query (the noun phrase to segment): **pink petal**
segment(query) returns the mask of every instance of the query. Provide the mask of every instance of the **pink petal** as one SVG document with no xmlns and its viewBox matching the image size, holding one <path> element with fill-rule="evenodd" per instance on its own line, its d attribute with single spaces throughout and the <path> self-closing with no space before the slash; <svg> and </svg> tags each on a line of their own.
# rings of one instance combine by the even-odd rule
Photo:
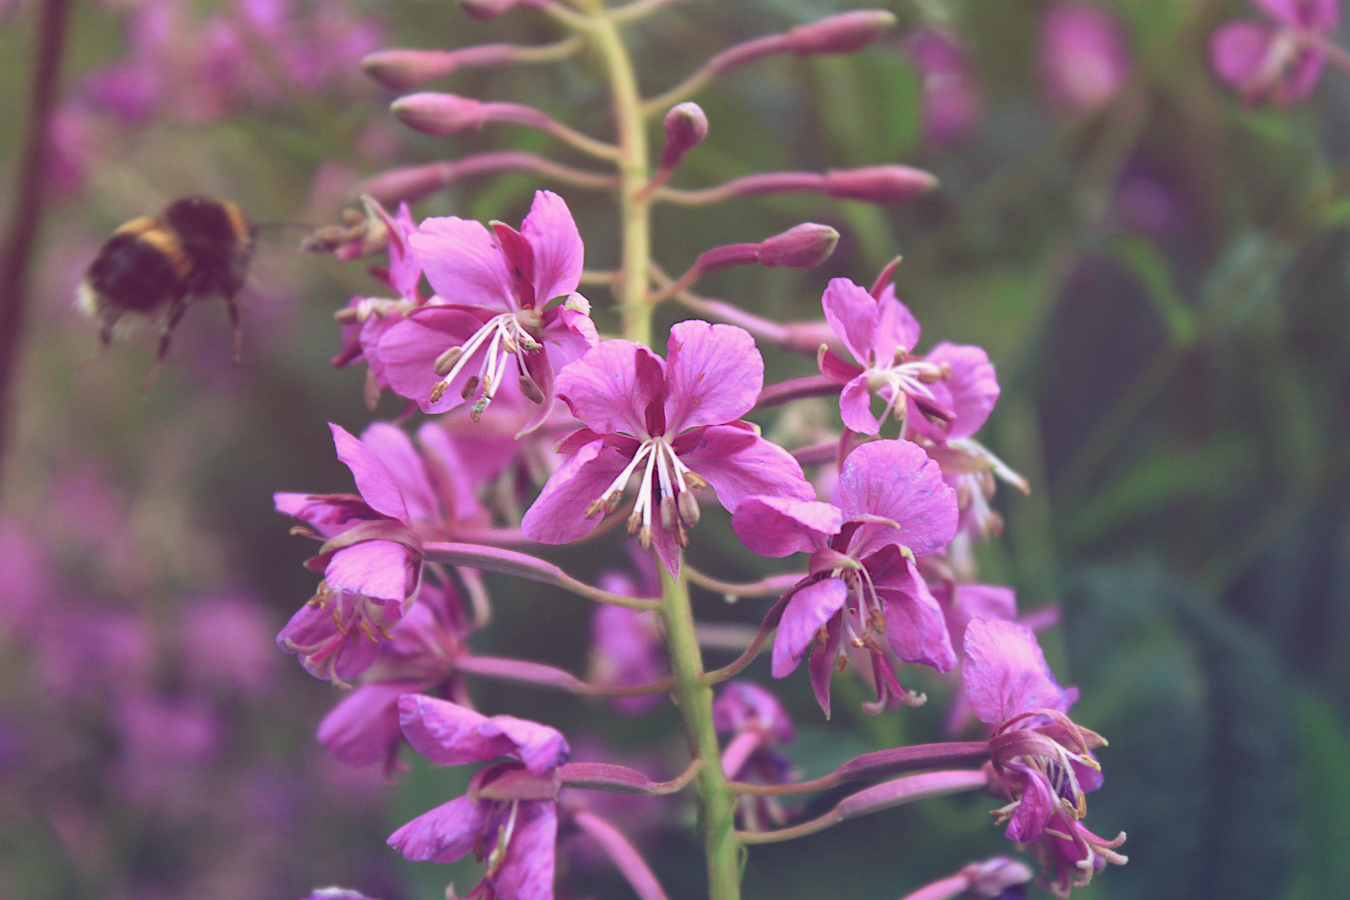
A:
<svg viewBox="0 0 1350 900">
<path fill-rule="evenodd" d="M 743 428 L 734 425 L 711 426 L 697 433 L 697 442 L 687 450 L 677 445 L 678 456 L 694 471 L 709 481 L 722 505 L 733 511 L 750 496 L 764 495 L 813 500 L 815 496 L 814 488 L 806 481 L 799 464 L 786 450 Z"/>
<path fill-rule="evenodd" d="M 890 648 L 904 661 L 929 665 L 939 672 L 946 672 L 955 666 L 956 659 L 943 613 L 914 564 L 893 547 L 888 547 L 868 559 L 867 566 L 882 602 L 887 625 L 885 637 Z"/>
<path fill-rule="evenodd" d="M 1328 32 L 1334 31 L 1339 23 L 1339 0 L 1253 0 L 1253 2 L 1271 17 L 1276 20 L 1297 28 L 1308 28 Z"/>
<path fill-rule="evenodd" d="M 881 315 L 881 311 L 877 301 L 863 288 L 847 278 L 835 278 L 830 281 L 822 297 L 823 312 L 831 326 L 857 361 L 864 367 L 870 366 Z"/>
<path fill-rule="evenodd" d="M 652 533 L 652 548 L 660 562 L 672 578 L 678 578 L 680 573 L 682 546 L 676 534 L 667 531 L 660 526 L 659 522 L 654 522 Z"/>
<path fill-rule="evenodd" d="M 841 389 L 840 399 L 840 414 L 845 426 L 856 433 L 874 435 L 879 433 L 881 424 L 879 419 L 871 412 L 872 398 L 866 375 L 860 374 Z"/>
<path fill-rule="evenodd" d="M 438 296 L 450 303 L 504 310 L 514 309 L 516 305 L 510 274 L 496 240 L 482 223 L 453 217 L 426 218 L 408 241 L 421 263 L 429 282 Z"/>
<path fill-rule="evenodd" d="M 1311 47 L 1303 50 L 1286 71 L 1282 83 L 1278 85 L 1272 96 L 1274 102 L 1286 104 L 1302 101 L 1311 95 L 1315 89 L 1322 73 L 1326 60 L 1326 53 L 1319 48 Z"/>
<path fill-rule="evenodd" d="M 511 755 L 516 745 L 501 733 L 486 735 L 481 733 L 482 726 L 489 721 L 486 716 L 449 701 L 418 694 L 406 694 L 398 702 L 401 727 L 410 744 L 418 753 L 441 765 L 461 765 L 489 760 L 499 756 Z"/>
<path fill-rule="evenodd" d="M 433 388 L 441 379 L 434 370 L 437 359 L 448 349 L 462 344 L 476 333 L 483 324 L 479 319 L 463 311 L 435 307 L 421 310 L 389 329 L 379 341 L 378 354 L 391 388 L 401 395 L 416 402 L 423 412 L 434 413 L 445 412 L 463 403 L 462 388 L 468 377 L 479 371 L 485 349 L 477 350 L 439 400 L 433 404 L 429 398 Z"/>
<path fill-rule="evenodd" d="M 516 748 L 512 755 L 518 757 L 530 772 L 536 775 L 543 775 L 566 762 L 570 754 L 570 749 L 562 734 L 552 727 L 506 715 L 498 715 L 490 718 L 480 726 L 479 733 L 486 738 L 492 738 L 500 735 L 510 741 Z"/>
<path fill-rule="evenodd" d="M 907 545 L 916 556 L 926 556 L 943 548 L 954 537 L 958 518 L 956 494 L 943 480 L 940 466 L 913 442 L 888 440 L 868 443 L 857 448 L 846 459 L 840 481 L 841 504 L 846 519 L 861 515 L 879 516 L 897 522 L 897 529 L 877 524 L 865 524 L 859 527 L 851 541 L 850 554 L 860 559 L 888 544 Z"/>
<path fill-rule="evenodd" d="M 943 341 L 925 357 L 928 362 L 938 365 L 947 364 L 951 370 L 951 376 L 943 382 L 950 399 L 944 404 L 956 414 L 947 430 L 947 436 L 954 439 L 972 436 L 985 424 L 1001 392 L 995 371 L 984 350 L 976 346 L 951 344 Z"/>
<path fill-rule="evenodd" d="M 827 578 L 798 590 L 784 609 L 777 631 L 772 652 L 771 674 L 775 678 L 782 678 L 794 671 L 814 640 L 817 632 L 843 607 L 848 595 L 847 587 L 841 579 Z"/>
<path fill-rule="evenodd" d="M 418 573 L 417 560 L 403 544 L 384 540 L 368 540 L 340 549 L 334 553 L 325 570 L 325 579 L 331 587 L 351 593 L 397 602 L 395 608 L 415 590 Z"/>
<path fill-rule="evenodd" d="M 495 896 L 504 900 L 554 900 L 555 859 L 557 832 L 556 803 L 541 801 L 527 801 L 520 804 L 516 825 L 511 837 L 506 857 L 498 874 L 490 879 Z"/>
<path fill-rule="evenodd" d="M 488 824 L 490 805 L 475 803 L 467 797 L 460 797 L 438 807 L 410 821 L 391 835 L 387 843 L 409 860 L 442 863 L 452 862 L 471 852 L 479 836 L 484 833 Z"/>
<path fill-rule="evenodd" d="M 732 518 L 732 528 L 751 552 L 768 557 L 783 557 L 798 552 L 811 552 L 824 546 L 830 536 L 837 534 L 842 526 L 842 512 L 834 504 L 770 496 L 754 496 L 737 505 Z"/>
<path fill-rule="evenodd" d="M 977 717 L 986 724 L 998 726 L 1020 713 L 1033 709 L 1055 709 L 1065 713 L 1070 705 L 1068 694 L 1058 684 L 1050 670 L 1032 632 L 1024 627 L 1008 621 L 990 621 L 976 616 L 968 625 L 965 638 L 965 659 L 962 669 L 962 679 L 966 694 Z"/>
<path fill-rule="evenodd" d="M 351 470 L 361 496 L 374 510 L 384 515 L 406 522 L 408 517 L 407 509 L 398 487 L 397 481 L 377 455 L 343 428 L 330 422 L 329 426 L 332 433 L 338 458 Z"/>
<path fill-rule="evenodd" d="M 557 378 L 555 390 L 558 397 L 565 401 L 575 416 L 596 432 L 602 434 L 622 433 L 637 437 L 646 435 L 645 412 L 649 403 L 660 395 L 665 386 L 663 361 L 646 347 L 625 340 L 608 340 L 601 343 L 576 362 L 568 366 Z"/>
<path fill-rule="evenodd" d="M 953 646 L 959 649 L 964 647 L 965 630 L 971 618 L 977 616 L 991 620 L 1013 620 L 1017 614 L 1015 594 L 1012 588 L 997 585 L 979 584 L 962 584 L 956 585 L 946 582 L 934 587 L 932 591 L 946 618 L 948 630 Z"/>
<path fill-rule="evenodd" d="M 425 687 L 425 683 L 417 681 L 372 682 L 358 687 L 329 712 L 320 723 L 316 737 L 332 757 L 348 765 L 365 766 L 390 759 L 402 738 L 397 701 L 403 694 L 417 692 Z"/>
<path fill-rule="evenodd" d="M 1032 843 L 1040 838 L 1056 807 L 1055 796 L 1051 786 L 1037 773 L 1018 773 L 1024 782 L 1021 802 L 1011 818 L 1005 833 L 1008 838 L 1020 843 Z"/>
<path fill-rule="evenodd" d="M 455 443 L 438 422 L 426 422 L 418 431 L 418 439 L 425 456 L 424 462 L 431 486 L 437 498 L 438 507 L 443 509 L 452 522 L 462 522 L 477 519 L 485 514 L 474 494 L 478 487 L 489 479 L 475 480 L 473 467 L 465 461 Z M 503 446 L 513 448 L 509 442 L 503 440 Z M 505 454 L 509 459 L 510 449 Z"/>
<path fill-rule="evenodd" d="M 588 506 L 602 495 L 630 460 L 601 441 L 594 441 L 582 447 L 550 477 L 543 490 L 522 519 L 521 527 L 524 534 L 533 540 L 553 544 L 569 543 L 587 534 L 598 525 L 602 517 L 586 518 L 584 514 Z"/>
<path fill-rule="evenodd" d="M 525 217 L 521 231 L 534 250 L 534 264 L 533 283 L 537 308 L 542 308 L 548 300 L 573 293 L 578 287 L 583 267 L 584 247 L 572 214 L 561 197 L 549 191 L 541 190 L 536 192 L 529 214 Z"/>
<path fill-rule="evenodd" d="M 750 334 L 737 326 L 687 319 L 672 326 L 668 340 L 666 370 L 667 397 L 665 404 L 667 433 L 673 435 L 701 425 L 719 425 L 736 420 L 753 408 L 763 387 L 763 361 Z"/>
<path fill-rule="evenodd" d="M 809 675 L 814 694 L 827 720 L 831 714 L 830 684 L 838 660 L 842 626 L 840 619 L 834 617 L 827 625 L 827 637 L 824 647 L 818 646 L 812 650 L 808 664 Z"/>
<path fill-rule="evenodd" d="M 817 359 L 822 375 L 842 385 L 856 378 L 864 371 L 862 367 L 849 362 L 827 347 L 819 351 Z"/>
<path fill-rule="evenodd" d="M 438 501 L 422 460 L 404 431 L 388 423 L 376 422 L 367 427 L 361 437 L 361 442 L 381 460 L 396 482 L 399 493 L 407 508 L 408 521 L 439 522 L 441 517 Z"/>
<path fill-rule="evenodd" d="M 877 364 L 881 366 L 889 365 L 894 358 L 897 350 L 902 350 L 907 353 L 913 351 L 921 335 L 920 324 L 906 305 L 896 298 L 894 284 L 886 284 L 877 302 L 880 314 L 874 346 Z"/>
<path fill-rule="evenodd" d="M 1237 20 L 1226 23 L 1214 32 L 1210 41 L 1210 57 L 1217 76 L 1230 87 L 1240 91 L 1246 88 L 1250 79 L 1260 71 L 1269 52 L 1274 33 L 1271 28 L 1246 20 Z"/>
</svg>

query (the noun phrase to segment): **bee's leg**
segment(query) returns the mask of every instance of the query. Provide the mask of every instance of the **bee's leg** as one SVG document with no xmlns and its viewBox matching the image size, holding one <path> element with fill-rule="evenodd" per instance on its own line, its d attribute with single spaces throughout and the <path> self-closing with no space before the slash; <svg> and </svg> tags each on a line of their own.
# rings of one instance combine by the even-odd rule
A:
<svg viewBox="0 0 1350 900">
<path fill-rule="evenodd" d="M 120 312 L 105 312 L 100 330 L 100 344 L 105 351 L 110 345 L 114 337 L 114 330 L 120 318 Z"/>
<path fill-rule="evenodd" d="M 237 365 L 241 362 L 242 354 L 242 340 L 243 336 L 241 326 L 239 304 L 236 295 L 230 294 L 225 296 L 231 325 L 234 345 L 234 360 Z"/>
<path fill-rule="evenodd" d="M 187 307 L 187 295 L 180 295 L 173 300 L 161 324 L 159 341 L 155 364 L 142 389 L 142 393 L 147 393 L 163 367 L 169 348 L 172 333 L 181 319 Z"/>
</svg>

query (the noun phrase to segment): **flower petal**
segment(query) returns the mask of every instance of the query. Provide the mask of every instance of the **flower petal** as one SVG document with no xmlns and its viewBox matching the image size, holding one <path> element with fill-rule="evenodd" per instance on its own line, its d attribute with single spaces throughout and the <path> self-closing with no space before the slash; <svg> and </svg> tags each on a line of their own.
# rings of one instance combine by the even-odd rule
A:
<svg viewBox="0 0 1350 900">
<path fill-rule="evenodd" d="M 325 579 L 331 587 L 351 593 L 397 602 L 386 607 L 391 612 L 416 589 L 419 562 L 402 543 L 384 540 L 366 540 L 335 551 L 325 569 Z"/>
<path fill-rule="evenodd" d="M 504 900 L 553 900 L 557 830 L 556 803 L 549 801 L 526 801 L 520 803 L 516 824 L 500 870 L 490 880 L 495 896 Z"/>
<path fill-rule="evenodd" d="M 624 433 L 633 436 L 644 436 L 646 407 L 665 390 L 665 362 L 647 348 L 626 340 L 606 340 L 557 375 L 555 392 L 568 405 L 574 415 L 597 433 L 604 434 Z"/>
<path fill-rule="evenodd" d="M 465 362 L 460 372 L 437 402 L 430 401 L 431 391 L 441 379 L 435 372 L 436 361 L 444 352 L 469 340 L 484 324 L 480 319 L 462 310 L 432 307 L 420 310 L 388 330 L 378 343 L 378 356 L 391 388 L 399 394 L 417 403 L 422 412 L 433 413 L 445 412 L 463 403 L 462 389 L 469 376 L 478 373 L 485 349 L 475 349 L 473 356 L 479 358 Z"/>
<path fill-rule="evenodd" d="M 713 324 L 698 320 L 685 320 L 671 327 L 667 345 L 666 377 L 667 395 L 665 403 L 667 431 L 670 436 L 701 425 L 720 425 L 736 420 L 753 408 L 763 387 L 763 361 L 752 336 L 742 328 L 726 324 Z"/>
<path fill-rule="evenodd" d="M 391 762 L 403 735 L 399 723 L 398 700 L 402 695 L 419 691 L 426 687 L 426 683 L 419 681 L 373 682 L 357 687 L 325 716 L 318 727 L 317 739 L 335 759 L 352 766 L 366 766 L 382 761 Z"/>
<path fill-rule="evenodd" d="M 874 346 L 878 365 L 887 366 L 894 358 L 898 349 L 907 353 L 912 352 L 917 344 L 921 335 L 920 325 L 908 307 L 896 298 L 894 284 L 887 284 L 877 300 L 880 314 Z"/>
<path fill-rule="evenodd" d="M 396 482 L 398 491 L 406 506 L 408 521 L 438 522 L 441 518 L 438 501 L 422 460 L 406 433 L 389 423 L 377 422 L 367 427 L 361 436 L 361 442 L 381 460 Z"/>
<path fill-rule="evenodd" d="M 453 217 L 426 218 L 408 240 L 436 294 L 447 302 L 503 310 L 515 309 L 511 277 L 497 241 L 480 222 Z"/>
<path fill-rule="evenodd" d="M 845 426 L 856 433 L 870 435 L 878 434 L 882 423 L 871 410 L 872 398 L 866 374 L 860 374 L 843 387 L 840 396 L 840 414 Z"/>
<path fill-rule="evenodd" d="M 551 475 L 543 490 L 522 519 L 521 527 L 524 534 L 533 540 L 553 544 L 569 543 L 587 534 L 599 524 L 602 516 L 587 519 L 584 512 L 610 485 L 621 473 L 630 460 L 599 439 L 585 445 Z"/>
<path fill-rule="evenodd" d="M 489 760 L 499 756 L 512 755 L 516 745 L 500 732 L 485 736 L 479 732 L 488 719 L 485 715 L 448 701 L 417 694 L 405 694 L 398 702 L 401 727 L 410 744 L 418 753 L 441 765 L 461 765 Z"/>
<path fill-rule="evenodd" d="M 882 311 L 877 301 L 863 288 L 847 278 L 835 278 L 830 281 L 822 297 L 822 303 L 826 319 L 858 363 L 865 367 L 870 367 Z M 881 360 L 882 365 L 887 364 L 890 360 Z"/>
<path fill-rule="evenodd" d="M 912 561 L 891 545 L 868 558 L 867 565 L 883 607 L 887 627 L 885 636 L 891 649 L 904 661 L 929 665 L 939 672 L 946 672 L 955 666 L 956 660 L 943 612 Z"/>
<path fill-rule="evenodd" d="M 906 441 L 885 440 L 864 444 L 851 452 L 845 462 L 840 481 L 841 506 L 846 519 L 864 515 L 877 516 L 897 522 L 896 528 L 874 523 L 862 524 L 851 539 L 850 554 L 860 559 L 888 544 L 907 545 L 916 556 L 925 556 L 944 548 L 955 534 L 958 518 L 956 493 L 944 482 L 940 467 L 916 444 Z"/>
<path fill-rule="evenodd" d="M 487 739 L 502 735 L 517 748 L 511 755 L 519 758 L 530 772 L 536 775 L 542 775 L 567 762 L 570 755 L 569 746 L 561 733 L 549 726 L 507 715 L 497 715 L 490 718 L 479 727 L 479 733 Z"/>
<path fill-rule="evenodd" d="M 479 836 L 487 830 L 490 817 L 490 804 L 474 802 L 467 797 L 460 797 L 438 807 L 410 821 L 391 835 L 387 843 L 409 860 L 442 863 L 452 862 L 471 852 Z"/>
<path fill-rule="evenodd" d="M 710 483 L 723 507 L 733 511 L 750 496 L 765 495 L 810 500 L 815 498 L 814 488 L 805 479 L 799 463 L 783 448 L 738 425 L 722 425 L 704 428 L 688 450 L 675 447 L 683 462 Z"/>
<path fill-rule="evenodd" d="M 1247 20 L 1236 20 L 1224 24 L 1213 33 L 1210 42 L 1210 57 L 1217 76 L 1230 87 L 1240 91 L 1246 88 L 1250 79 L 1260 71 L 1269 52 L 1274 33 L 1270 27 Z"/>
<path fill-rule="evenodd" d="M 811 552 L 823 546 L 831 535 L 837 534 L 842 526 L 842 512 L 834 504 L 770 496 L 754 496 L 744 501 L 736 507 L 732 520 L 733 529 L 747 547 L 756 554 L 768 557 L 784 557 L 796 552 Z"/>
<path fill-rule="evenodd" d="M 530 211 L 523 221 L 521 231 L 534 250 L 533 284 L 535 293 L 536 306 L 542 308 L 548 300 L 574 292 L 579 284 L 583 267 L 584 246 L 572 215 L 560 195 L 540 189 L 535 195 Z"/>
<path fill-rule="evenodd" d="M 830 687 L 832 676 L 836 669 L 842 630 L 842 624 L 839 618 L 833 618 L 826 626 L 827 636 L 823 647 L 818 645 L 812 650 L 808 664 L 809 675 L 814 694 L 827 720 L 831 714 L 831 704 Z"/>
<path fill-rule="evenodd" d="M 798 590 L 784 609 L 777 631 L 772 652 L 771 674 L 776 678 L 782 678 L 795 670 L 820 629 L 843 607 L 848 595 L 847 587 L 841 579 L 827 578 Z"/>
<path fill-rule="evenodd" d="M 329 423 L 338 457 L 351 470 L 359 492 L 371 508 L 384 515 L 406 522 L 408 515 L 406 506 L 399 490 L 397 481 L 376 453 L 340 426 Z"/>
<path fill-rule="evenodd" d="M 965 658 L 962 669 L 962 679 L 966 694 L 977 717 L 986 724 L 998 726 L 1020 713 L 1033 709 L 1054 709 L 1066 713 L 1070 704 L 1069 694 L 1057 683 L 1046 662 L 1033 633 L 1028 629 L 1009 621 L 990 621 L 976 616 L 968 625 L 965 638 Z"/>
<path fill-rule="evenodd" d="M 985 424 L 1000 394 L 1000 389 L 993 366 L 982 348 L 969 345 L 956 345 L 944 342 L 934 347 L 925 360 L 940 366 L 944 364 L 950 367 L 951 376 L 943 381 L 949 395 L 946 406 L 956 414 L 947 430 L 947 436 L 954 439 L 972 436 Z"/>
</svg>

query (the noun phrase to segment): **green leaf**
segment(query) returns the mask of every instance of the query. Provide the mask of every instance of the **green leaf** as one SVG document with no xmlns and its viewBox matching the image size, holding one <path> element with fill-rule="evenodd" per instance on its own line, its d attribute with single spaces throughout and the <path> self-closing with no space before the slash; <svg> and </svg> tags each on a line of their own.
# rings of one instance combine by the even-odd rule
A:
<svg viewBox="0 0 1350 900">
<path fill-rule="evenodd" d="M 1196 334 L 1196 321 L 1194 313 L 1181 297 L 1174 280 L 1169 262 L 1153 242 L 1144 237 L 1130 236 L 1117 241 L 1114 248 L 1115 255 L 1140 282 L 1163 321 L 1174 344 L 1189 347 L 1194 341 Z"/>
<path fill-rule="evenodd" d="M 1297 767 L 1302 803 L 1302 836 L 1299 859 L 1292 882 L 1282 900 L 1316 900 L 1341 894 L 1350 883 L 1350 856 L 1344 851 L 1350 844 L 1350 733 L 1341 719 L 1325 700 L 1307 692 L 1298 702 L 1294 713 L 1298 761 Z"/>
</svg>

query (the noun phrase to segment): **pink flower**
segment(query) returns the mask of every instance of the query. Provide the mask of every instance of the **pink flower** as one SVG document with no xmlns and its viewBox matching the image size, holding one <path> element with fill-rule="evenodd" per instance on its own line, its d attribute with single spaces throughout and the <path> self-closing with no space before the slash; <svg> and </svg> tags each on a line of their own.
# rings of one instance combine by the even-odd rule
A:
<svg viewBox="0 0 1350 900">
<path fill-rule="evenodd" d="M 1233 20 L 1219 27 L 1211 37 L 1210 48 L 1211 62 L 1219 79 L 1240 93 L 1246 102 L 1253 105 L 1265 101 L 1280 105 L 1295 103 L 1307 98 L 1314 90 L 1327 58 L 1325 43 L 1339 25 L 1339 0 L 1253 0 L 1265 15 L 1265 21 Z"/>
<path fill-rule="evenodd" d="M 1055 109 L 1074 116 L 1092 113 L 1110 103 L 1125 86 L 1131 76 L 1132 62 L 1128 46 L 1119 21 L 1109 9 L 1093 4 L 1068 2 L 1047 7 L 1041 22 L 1039 55 L 1042 84 L 1049 102 Z"/>
<path fill-rule="evenodd" d="M 944 148 L 957 144 L 970 135 L 978 125 L 983 111 L 983 94 L 965 47 L 954 34 L 931 27 L 924 27 L 906 38 L 903 45 L 904 53 L 920 75 L 922 88 L 922 126 L 925 137 L 935 147 Z"/>
<path fill-rule="evenodd" d="M 1124 864 L 1127 858 L 1114 851 L 1126 840 L 1123 832 L 1111 842 L 1090 832 L 1080 823 L 1087 813 L 1085 794 L 1101 785 L 1100 767 L 1090 752 L 1105 743 L 1100 736 L 1073 723 L 1066 714 L 1078 692 L 1061 688 L 1049 669 L 1031 630 L 1008 621 L 990 621 L 976 616 L 966 629 L 963 680 L 966 694 L 977 717 L 992 728 L 990 740 L 991 766 L 1011 802 L 995 812 L 1000 824 L 1007 822 L 1007 837 L 1019 843 L 1035 844 L 1053 875 L 1049 880 L 1058 894 L 1066 895 L 1073 886 L 1085 886 L 1106 863 Z"/>
<path fill-rule="evenodd" d="M 622 340 L 605 341 L 561 374 L 557 393 L 586 427 L 567 438 L 560 447 L 572 457 L 554 473 L 522 521 L 522 531 L 536 541 L 558 544 L 576 540 L 594 529 L 599 513 L 615 511 L 631 476 L 641 472 L 641 484 L 628 526 L 646 550 L 653 547 L 672 577 L 679 572 L 680 549 L 687 543 L 686 529 L 699 520 L 699 505 L 693 490 L 711 485 L 724 508 L 733 509 L 748 496 L 761 494 L 805 500 L 815 495 L 798 464 L 788 452 L 760 437 L 755 427 L 738 419 L 753 407 L 763 386 L 763 363 L 751 336 L 739 327 L 688 320 L 671 327 L 666 361 L 642 345 Z"/>
<path fill-rule="evenodd" d="M 589 679 L 601 685 L 632 686 L 647 684 L 663 678 L 670 671 L 665 659 L 664 644 L 654 613 L 598 603 L 591 624 L 592 642 Z M 650 555 L 635 555 L 640 565 L 646 563 L 641 585 L 631 577 L 618 572 L 602 573 L 598 586 L 616 595 L 636 597 L 657 597 L 660 592 Z M 612 698 L 611 704 L 626 715 L 643 715 L 662 703 L 662 694 Z"/>
<path fill-rule="evenodd" d="M 920 325 L 907 308 L 896 299 L 893 284 L 884 284 L 885 272 L 870 293 L 846 278 L 833 279 L 823 295 L 825 316 L 855 360 L 854 365 L 826 348 L 817 356 L 822 373 L 844 385 L 840 398 L 840 413 L 847 428 L 862 434 L 877 434 L 885 417 L 891 415 L 918 435 L 937 440 L 974 433 L 986 420 L 999 392 L 994 372 L 982 348 L 941 343 L 925 359 L 912 354 L 920 336 Z M 873 397 L 880 397 L 886 404 L 880 419 L 871 411 Z"/>
<path fill-rule="evenodd" d="M 555 373 L 596 345 L 598 339 L 585 298 L 575 292 L 581 277 L 584 248 L 570 211 L 559 195 L 539 190 L 519 232 L 502 223 L 492 222 L 492 233 L 480 223 L 453 217 L 426 219 L 408 240 L 437 296 L 430 303 L 390 329 L 379 341 L 378 353 L 394 391 L 417 402 L 423 412 L 443 413 L 472 398 L 475 417 L 487 407 L 504 383 L 513 384 L 537 409 L 524 431 L 532 430 L 546 418 L 552 406 Z M 557 297 L 566 297 L 564 303 L 549 305 Z M 512 367 L 517 377 L 506 378 Z"/>
<path fill-rule="evenodd" d="M 438 807 L 402 826 L 387 841 L 408 860 L 450 863 L 472 852 L 487 865 L 483 881 L 469 897 L 552 900 L 557 822 L 556 797 L 561 781 L 556 768 L 566 762 L 570 751 L 562 735 L 550 727 L 504 715 L 489 718 L 453 703 L 413 694 L 399 700 L 400 721 L 405 735 L 416 751 L 441 765 L 462 765 L 508 755 L 512 760 L 482 769 L 472 777 L 467 795 Z"/>
<path fill-rule="evenodd" d="M 713 724 L 717 734 L 731 738 L 723 750 L 721 761 L 725 776 L 731 780 L 760 784 L 781 784 L 796 780 L 796 769 L 778 747 L 795 742 L 795 730 L 787 712 L 772 693 L 753 682 L 734 680 L 726 683 L 713 705 Z M 783 805 L 777 797 L 742 795 L 737 802 L 737 814 L 745 830 L 759 831 L 782 826 L 797 807 Z"/>
<path fill-rule="evenodd" d="M 901 690 L 887 657 L 888 650 L 906 662 L 923 662 L 944 673 L 957 662 L 941 609 L 915 566 L 915 558 L 941 551 L 956 530 L 957 512 L 954 492 L 943 483 L 938 466 L 917 446 L 907 441 L 878 441 L 859 446 L 845 461 L 839 485 L 840 505 L 778 497 L 752 497 L 738 506 L 732 520 L 733 529 L 753 552 L 778 558 L 799 551 L 811 551 L 810 575 L 789 592 L 772 650 L 772 675 L 778 679 L 792 672 L 810 649 L 810 674 L 816 697 L 828 717 L 830 710 L 829 683 L 839 658 L 846 648 L 867 652 L 878 698 L 864 707 L 871 713 L 903 701 L 916 702 Z"/>
</svg>

